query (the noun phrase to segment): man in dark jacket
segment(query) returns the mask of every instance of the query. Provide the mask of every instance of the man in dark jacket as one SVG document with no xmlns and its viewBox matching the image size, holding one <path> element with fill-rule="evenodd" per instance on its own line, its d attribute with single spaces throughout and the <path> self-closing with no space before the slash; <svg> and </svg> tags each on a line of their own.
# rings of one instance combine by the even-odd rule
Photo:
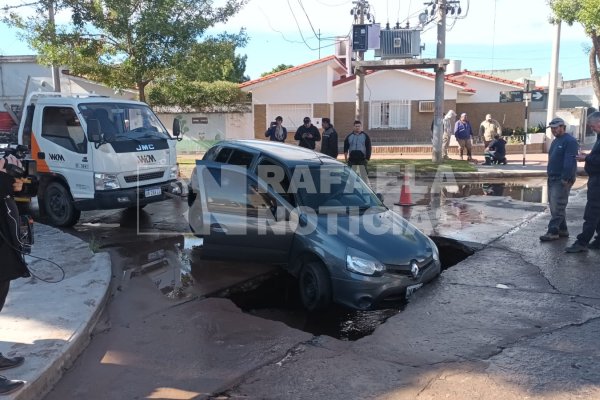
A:
<svg viewBox="0 0 600 400">
<path fill-rule="evenodd" d="M 322 136 L 321 152 L 330 156 L 337 159 L 338 153 L 338 135 L 334 127 L 331 123 L 329 118 L 322 118 L 322 125 L 324 130 Z"/>
<path fill-rule="evenodd" d="M 311 120 L 308 116 L 303 119 L 304 124 L 299 127 L 298 128 L 295 134 L 294 139 L 299 141 L 299 146 L 314 150 L 316 146 L 316 141 L 321 141 L 321 136 L 318 129 L 311 123 Z"/>
<path fill-rule="evenodd" d="M 568 253 L 576 253 L 586 251 L 588 248 L 597 250 L 600 249 L 600 112 L 596 111 L 588 116 L 587 123 L 590 127 L 597 135 L 597 139 L 590 154 L 581 154 L 577 156 L 577 161 L 585 161 L 585 170 L 589 177 L 587 185 L 587 201 L 583 217 L 584 221 L 582 231 L 577 237 L 576 241 L 564 250 Z M 597 237 L 589 244 L 595 233 Z"/>
<path fill-rule="evenodd" d="M 10 163 L 21 167 L 20 162 L 12 154 L 0 160 L 0 257 L 2 261 L 0 265 L 0 311 L 3 307 L 9 290 L 10 281 L 18 278 L 30 276 L 21 251 L 21 243 L 18 234 L 20 230 L 20 217 L 13 196 L 15 191 L 22 191 L 23 179 L 16 179 L 6 173 L 6 165 Z M 0 396 L 19 390 L 25 382 L 12 380 L 0 376 Z M 16 367 L 23 363 L 24 357 L 7 358 L 3 356 L 0 352 L 0 370 Z"/>
<path fill-rule="evenodd" d="M 575 181 L 577 168 L 576 157 L 579 149 L 578 144 L 575 138 L 566 132 L 566 125 L 564 120 L 560 118 L 554 118 L 548 125 L 555 138 L 552 143 L 548 152 L 548 158 L 547 171 L 548 199 L 551 216 L 546 233 L 539 237 L 540 241 L 550 241 L 557 240 L 562 237 L 569 237 L 566 221 L 566 208 L 568 204 L 570 190 Z"/>
<path fill-rule="evenodd" d="M 507 164 L 506 155 L 506 143 L 499 134 L 496 133 L 493 137 L 494 139 L 490 141 L 488 146 L 486 147 L 484 155 L 485 157 L 485 165 L 498 164 Z"/>
<path fill-rule="evenodd" d="M 455 136 L 460 148 L 459 152 L 461 160 L 463 160 L 463 153 L 466 148 L 468 162 L 469 161 L 473 161 L 472 154 L 472 140 L 473 132 L 472 127 L 470 123 L 467 118 L 467 113 L 462 113 L 459 120 L 455 124 L 454 132 Z"/>
<path fill-rule="evenodd" d="M 281 116 L 277 116 L 274 123 L 272 123 L 270 128 L 265 132 L 265 137 L 268 137 L 270 141 L 285 142 L 287 135 L 287 129 L 282 126 L 283 119 Z"/>
</svg>

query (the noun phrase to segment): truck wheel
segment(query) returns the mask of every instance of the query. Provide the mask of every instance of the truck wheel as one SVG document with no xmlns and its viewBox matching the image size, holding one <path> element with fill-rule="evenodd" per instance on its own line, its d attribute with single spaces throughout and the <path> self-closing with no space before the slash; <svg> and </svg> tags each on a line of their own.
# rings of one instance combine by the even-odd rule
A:
<svg viewBox="0 0 600 400">
<path fill-rule="evenodd" d="M 330 279 L 327 271 L 324 265 L 319 262 L 310 262 L 303 266 L 299 276 L 299 286 L 301 299 L 304 306 L 308 311 L 313 311 L 326 308 L 330 305 L 332 300 L 331 285 Z"/>
<path fill-rule="evenodd" d="M 80 217 L 81 212 L 75 208 L 70 194 L 63 184 L 56 182 L 51 182 L 47 187 L 44 194 L 43 201 L 44 209 L 51 225 L 61 227 L 70 227 L 77 223 Z"/>
</svg>

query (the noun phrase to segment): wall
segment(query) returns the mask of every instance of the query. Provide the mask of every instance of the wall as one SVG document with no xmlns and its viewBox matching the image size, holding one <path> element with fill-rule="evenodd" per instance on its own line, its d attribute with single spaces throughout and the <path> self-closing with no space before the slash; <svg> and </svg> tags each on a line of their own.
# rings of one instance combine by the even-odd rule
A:
<svg viewBox="0 0 600 400">
<path fill-rule="evenodd" d="M 478 130 L 481 122 L 485 119 L 485 115 L 489 113 L 492 115 L 492 118 L 497 120 L 503 128 L 507 127 L 512 129 L 524 126 L 524 116 L 525 104 L 517 102 L 509 103 L 489 103 L 467 104 L 461 103 L 457 104 L 455 110 L 458 116 L 465 111 L 468 115 L 468 118 L 475 130 Z"/>
<path fill-rule="evenodd" d="M 499 101 L 501 91 L 505 91 L 522 90 L 522 87 L 502 83 L 469 76 L 461 76 L 460 80 L 468 84 L 468 87 L 476 90 L 476 93 L 468 94 L 462 94 L 458 96 L 458 103 L 498 103 Z"/>
<path fill-rule="evenodd" d="M 165 127 L 172 133 L 173 120 L 177 117 L 181 117 L 181 124 L 184 140 L 178 144 L 178 151 L 185 152 L 204 151 L 206 146 L 200 142 L 205 141 L 240 139 L 250 139 L 254 137 L 252 131 L 248 128 L 252 126 L 252 113 L 158 113 L 157 115 Z M 194 123 L 193 119 L 198 119 L 205 118 L 207 123 Z"/>
<path fill-rule="evenodd" d="M 399 70 L 383 70 L 365 76 L 364 101 L 389 100 L 434 100 L 435 96 L 435 90 L 434 79 Z M 333 87 L 333 102 L 354 102 L 356 98 L 356 81 L 352 80 Z M 444 98 L 447 100 L 456 99 L 458 94 L 458 88 L 452 85 L 446 84 L 444 90 Z"/>
<path fill-rule="evenodd" d="M 253 104 L 291 104 L 329 103 L 331 82 L 327 80 L 328 75 L 327 70 L 331 68 L 325 63 L 292 72 L 256 85 L 250 89 L 252 93 Z"/>
</svg>

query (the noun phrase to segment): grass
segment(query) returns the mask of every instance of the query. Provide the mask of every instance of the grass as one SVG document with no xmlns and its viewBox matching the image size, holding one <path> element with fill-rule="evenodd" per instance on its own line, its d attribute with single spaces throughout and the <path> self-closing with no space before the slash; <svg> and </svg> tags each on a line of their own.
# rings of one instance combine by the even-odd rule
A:
<svg viewBox="0 0 600 400">
<path fill-rule="evenodd" d="M 444 160 L 441 164 L 437 164 L 431 161 L 431 159 L 374 159 L 369 161 L 369 169 L 373 168 L 382 169 L 398 170 L 403 171 L 409 166 L 413 166 L 416 173 L 435 173 L 441 167 L 446 169 L 450 169 L 454 172 L 476 172 L 477 168 L 472 164 L 466 161 L 456 160 Z"/>
</svg>

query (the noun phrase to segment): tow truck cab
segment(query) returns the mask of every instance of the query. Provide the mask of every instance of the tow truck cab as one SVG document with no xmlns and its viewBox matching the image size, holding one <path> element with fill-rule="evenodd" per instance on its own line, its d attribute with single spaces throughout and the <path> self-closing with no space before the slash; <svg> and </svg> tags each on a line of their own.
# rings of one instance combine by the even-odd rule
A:
<svg viewBox="0 0 600 400">
<path fill-rule="evenodd" d="M 178 173 L 175 143 L 176 136 L 172 137 L 146 103 L 91 95 L 83 97 L 52 93 L 37 93 L 29 94 L 19 128 L 18 142 L 30 147 L 31 159 L 39 185 L 37 194 L 41 212 L 46 215 L 50 223 L 56 226 L 72 226 L 78 221 L 81 211 L 103 209 L 142 207 L 147 204 L 167 199 L 170 194 L 181 195 L 181 185 L 177 183 Z"/>
</svg>

